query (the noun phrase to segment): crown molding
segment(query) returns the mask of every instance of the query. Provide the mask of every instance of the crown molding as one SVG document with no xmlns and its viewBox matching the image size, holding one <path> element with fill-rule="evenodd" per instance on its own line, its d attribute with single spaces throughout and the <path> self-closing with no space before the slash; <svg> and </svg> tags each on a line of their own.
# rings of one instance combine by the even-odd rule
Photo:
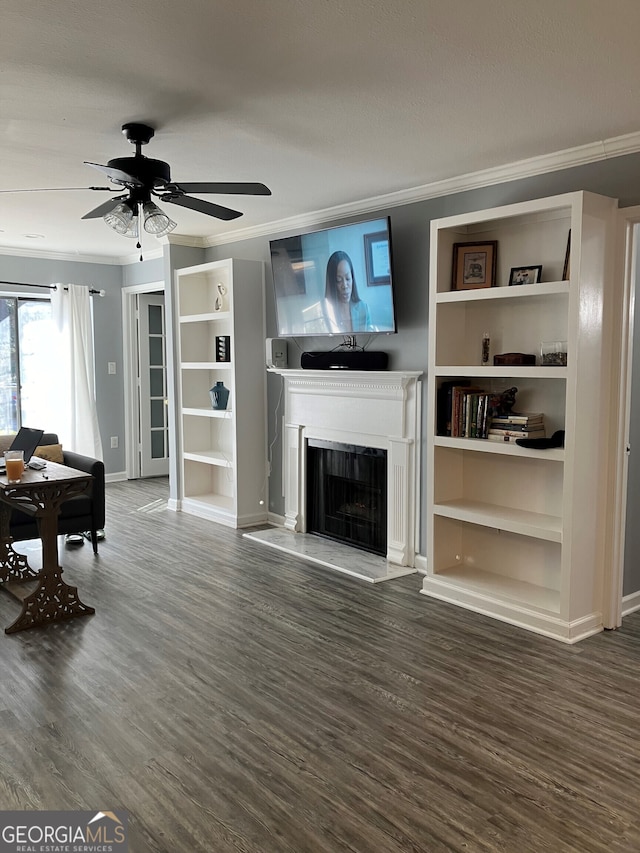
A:
<svg viewBox="0 0 640 853">
<path fill-rule="evenodd" d="M 515 162 L 508 164 L 451 178 L 396 192 L 377 196 L 346 204 L 336 206 L 300 216 L 292 217 L 205 238 L 205 244 L 207 248 L 256 237 L 302 228 L 320 225 L 350 215 L 368 213 L 388 208 L 481 188 L 591 163 L 640 151 L 640 131 L 625 135 Z"/>
<path fill-rule="evenodd" d="M 208 244 L 205 242 L 209 239 L 208 237 L 187 235 L 171 233 L 165 239 L 168 244 L 177 245 L 193 248 L 206 248 Z"/>
<path fill-rule="evenodd" d="M 70 253 L 47 251 L 42 251 L 18 247 L 0 246 L 0 255 L 11 256 L 21 258 L 27 258 L 82 263 L 89 263 L 115 265 L 122 265 L 122 258 L 112 256 L 90 255 L 82 255 L 75 252 Z"/>
<path fill-rule="evenodd" d="M 120 265 L 125 266 L 140 263 L 140 249 L 134 253 L 119 257 L 118 262 Z M 161 248 L 149 252 L 142 249 L 143 261 L 147 261 L 157 259 L 163 257 L 163 249 Z"/>
</svg>

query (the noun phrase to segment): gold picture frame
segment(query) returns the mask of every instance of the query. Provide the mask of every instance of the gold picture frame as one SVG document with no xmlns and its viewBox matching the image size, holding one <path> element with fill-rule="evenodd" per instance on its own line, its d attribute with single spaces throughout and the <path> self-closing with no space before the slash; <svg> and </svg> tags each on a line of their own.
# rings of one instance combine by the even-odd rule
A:
<svg viewBox="0 0 640 853">
<path fill-rule="evenodd" d="M 483 241 L 481 242 L 474 242 L 454 243 L 453 248 L 452 273 L 452 290 L 461 290 L 487 288 L 495 286 L 496 272 L 497 241 Z"/>
</svg>

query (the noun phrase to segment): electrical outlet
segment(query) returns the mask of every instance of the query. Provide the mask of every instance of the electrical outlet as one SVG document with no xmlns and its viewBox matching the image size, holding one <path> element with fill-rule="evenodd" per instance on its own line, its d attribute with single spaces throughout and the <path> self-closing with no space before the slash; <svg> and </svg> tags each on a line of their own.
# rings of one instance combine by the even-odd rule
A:
<svg viewBox="0 0 640 853">
<path fill-rule="evenodd" d="M 108 362 L 108 374 L 113 375 L 117 374 L 116 373 L 116 362 Z"/>
<path fill-rule="evenodd" d="M 111 436 L 111 448 L 113 449 L 117 449 L 118 447 L 118 436 Z"/>
</svg>

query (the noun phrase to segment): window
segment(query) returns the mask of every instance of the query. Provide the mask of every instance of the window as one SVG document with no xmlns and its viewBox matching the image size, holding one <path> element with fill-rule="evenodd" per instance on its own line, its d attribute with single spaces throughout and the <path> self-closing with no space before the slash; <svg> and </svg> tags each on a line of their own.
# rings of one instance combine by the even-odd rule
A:
<svg viewBox="0 0 640 853">
<path fill-rule="evenodd" d="M 54 334 L 50 300 L 44 299 L 9 297 L 0 297 L 0 434 L 15 433 L 21 425 L 50 429 L 51 412 L 49 396 L 54 386 L 55 359 L 52 354 Z"/>
</svg>

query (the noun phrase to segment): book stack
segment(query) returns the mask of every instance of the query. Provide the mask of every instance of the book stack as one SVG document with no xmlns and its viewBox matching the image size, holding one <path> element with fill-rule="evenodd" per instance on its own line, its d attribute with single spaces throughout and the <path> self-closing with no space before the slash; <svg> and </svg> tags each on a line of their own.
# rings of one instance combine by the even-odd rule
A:
<svg viewBox="0 0 640 853">
<path fill-rule="evenodd" d="M 517 413 L 513 412 L 507 415 L 494 416 L 491 420 L 488 435 L 489 440 L 515 443 L 516 439 L 529 438 L 545 438 L 544 414 L 538 413 Z"/>
<path fill-rule="evenodd" d="M 472 386 L 468 380 L 456 380 L 442 383 L 438 392 L 437 430 L 439 435 L 470 438 L 486 438 L 490 420 L 491 410 L 489 404 L 491 395 L 480 388 Z"/>
</svg>

